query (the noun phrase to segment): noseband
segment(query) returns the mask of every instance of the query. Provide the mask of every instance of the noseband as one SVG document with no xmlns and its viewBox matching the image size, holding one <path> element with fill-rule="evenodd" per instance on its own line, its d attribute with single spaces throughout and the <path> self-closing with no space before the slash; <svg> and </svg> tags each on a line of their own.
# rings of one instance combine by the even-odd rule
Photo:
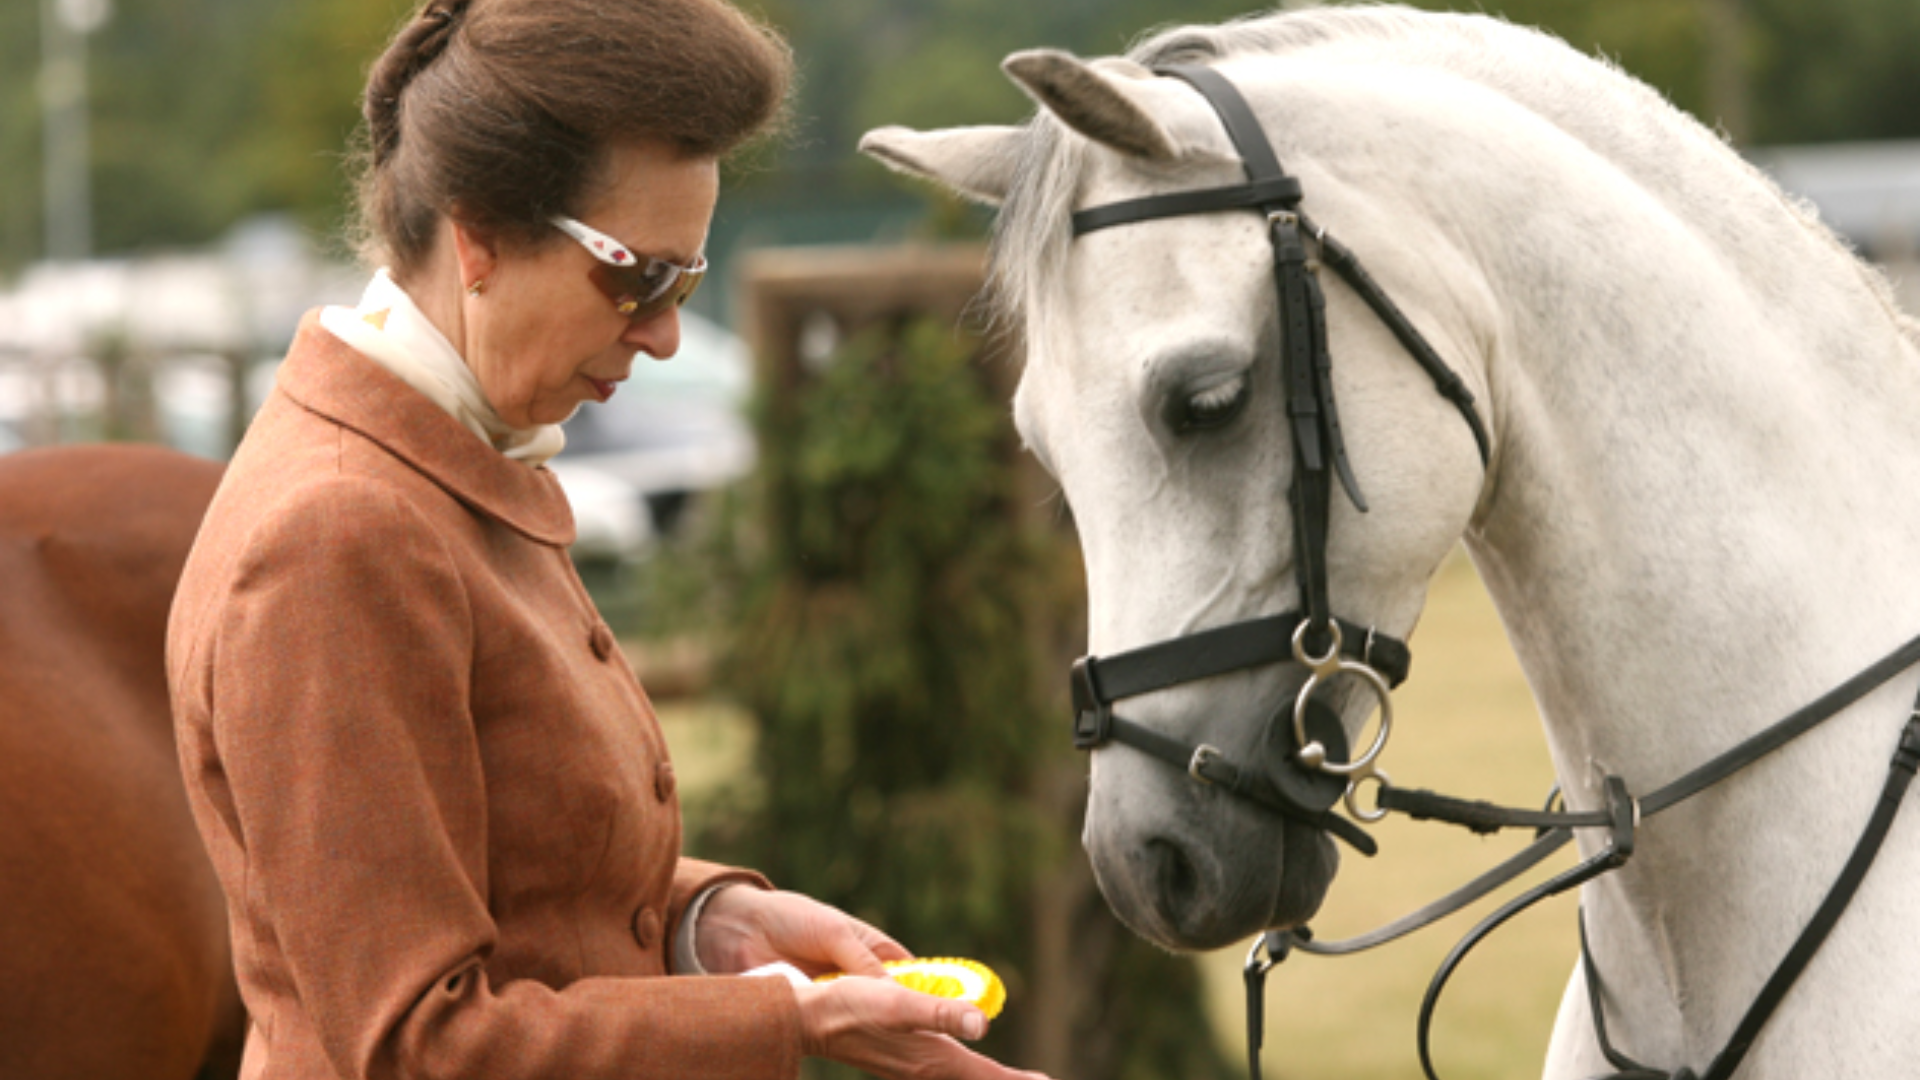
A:
<svg viewBox="0 0 1920 1080">
<path fill-rule="evenodd" d="M 1220 211 L 1258 211 L 1268 222 L 1279 302 L 1281 383 L 1294 467 L 1290 494 L 1300 611 L 1225 625 L 1106 657 L 1084 657 L 1073 664 L 1074 745 L 1088 751 L 1116 741 L 1184 770 L 1197 782 L 1219 787 L 1294 821 L 1325 830 L 1370 856 L 1378 847 L 1366 832 L 1331 810 L 1343 798 L 1352 816 L 1371 823 L 1394 811 L 1487 832 L 1510 828 L 1534 828 L 1537 839 L 1524 850 L 1443 898 L 1368 934 L 1339 942 L 1316 942 L 1305 928 L 1257 936 L 1246 961 L 1249 1071 L 1258 1080 L 1265 975 L 1292 951 L 1343 956 L 1393 941 L 1485 897 L 1567 844 L 1576 828 L 1606 829 L 1607 841 L 1600 853 L 1505 903 L 1473 929 L 1441 963 L 1422 1004 L 1416 1038 L 1423 1072 L 1434 1080 L 1427 1034 L 1438 996 L 1465 954 L 1490 932 L 1538 901 L 1567 891 L 1627 863 L 1642 822 L 1708 788 L 1815 728 L 1920 659 L 1918 636 L 1828 693 L 1649 795 L 1635 798 L 1617 775 L 1604 778 L 1605 808 L 1590 811 L 1518 810 L 1393 787 L 1377 763 L 1392 729 L 1390 690 L 1406 679 L 1411 660 L 1406 643 L 1331 614 L 1326 559 L 1334 477 L 1360 512 L 1369 509 L 1348 460 L 1335 406 L 1319 267 L 1330 266 L 1364 300 L 1466 420 L 1485 468 L 1490 442 L 1468 389 L 1346 248 L 1301 213 L 1302 186 L 1285 173 L 1250 107 L 1229 80 L 1204 66 L 1168 66 L 1155 71 L 1188 82 L 1213 106 L 1243 162 L 1246 183 L 1126 200 L 1074 213 L 1074 237 L 1113 226 Z M 1254 766 L 1235 764 L 1211 744 L 1186 742 L 1112 713 L 1117 700 L 1291 659 L 1310 673 L 1290 704 L 1270 718 L 1258 749 L 1270 751 Z M 1697 1079 L 1727 1080 L 1850 902 L 1875 858 L 1920 764 L 1920 700 L 1916 702 L 1891 759 L 1879 801 L 1835 883 L 1758 994 L 1729 1041 Z M 1379 699 L 1380 721 L 1371 745 L 1351 761 L 1339 716 L 1313 694 L 1342 674 L 1359 680 Z M 1607 1035 L 1598 970 L 1587 947 L 1583 919 L 1580 948 L 1597 1043 L 1620 1080 L 1697 1080 L 1690 1068 L 1665 1071 L 1643 1066 L 1615 1047 Z M 1364 810 L 1355 795 L 1369 778 L 1378 785 L 1376 809 Z"/>
</svg>

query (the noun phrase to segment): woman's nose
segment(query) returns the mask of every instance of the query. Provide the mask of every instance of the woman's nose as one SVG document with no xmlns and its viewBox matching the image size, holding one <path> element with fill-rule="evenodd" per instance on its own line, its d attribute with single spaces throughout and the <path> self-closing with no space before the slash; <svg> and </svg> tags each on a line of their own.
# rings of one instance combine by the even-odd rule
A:
<svg viewBox="0 0 1920 1080">
<path fill-rule="evenodd" d="M 676 305 L 643 320 L 630 323 L 621 340 L 638 351 L 658 360 L 667 360 L 679 350 L 681 336 L 680 311 Z"/>
</svg>

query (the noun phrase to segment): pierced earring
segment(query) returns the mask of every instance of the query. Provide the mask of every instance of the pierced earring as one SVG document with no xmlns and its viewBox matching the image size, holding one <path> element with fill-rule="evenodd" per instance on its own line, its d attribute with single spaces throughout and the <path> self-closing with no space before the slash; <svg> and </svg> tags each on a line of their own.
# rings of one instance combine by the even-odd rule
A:
<svg viewBox="0 0 1920 1080">
<path fill-rule="evenodd" d="M 466 289 L 467 295 L 474 297 L 479 297 L 485 292 L 486 281 L 483 277 L 472 282 Z"/>
</svg>

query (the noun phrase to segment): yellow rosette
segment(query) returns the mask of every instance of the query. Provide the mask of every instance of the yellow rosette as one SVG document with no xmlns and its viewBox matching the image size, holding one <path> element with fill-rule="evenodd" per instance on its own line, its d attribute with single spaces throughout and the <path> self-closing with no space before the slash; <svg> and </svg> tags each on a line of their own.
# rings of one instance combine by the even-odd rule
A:
<svg viewBox="0 0 1920 1080">
<path fill-rule="evenodd" d="M 990 1020 L 998 1016 L 1006 1001 L 1006 990 L 1001 980 L 991 969 L 976 961 L 957 958 L 920 958 L 910 960 L 885 962 L 884 966 L 893 980 L 910 989 L 935 996 L 958 1000 L 976 1006 Z M 820 977 L 816 982 L 825 982 L 842 977 L 838 973 Z"/>
</svg>

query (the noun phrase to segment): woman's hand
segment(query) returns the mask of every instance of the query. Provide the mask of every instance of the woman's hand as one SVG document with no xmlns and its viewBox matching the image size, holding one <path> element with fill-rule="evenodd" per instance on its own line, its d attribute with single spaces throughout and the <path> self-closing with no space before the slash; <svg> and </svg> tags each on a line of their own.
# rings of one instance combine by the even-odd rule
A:
<svg viewBox="0 0 1920 1080">
<path fill-rule="evenodd" d="M 700 916 L 696 932 L 696 952 L 703 968 L 716 974 L 736 973 L 781 960 L 815 976 L 834 972 L 885 977 L 882 961 L 911 959 L 911 953 L 881 931 L 830 906 L 792 892 L 772 892 L 745 885 L 725 887 L 710 898 Z"/>
<path fill-rule="evenodd" d="M 795 893 L 767 891 L 744 885 L 724 888 L 709 899 L 698 921 L 696 948 L 703 967 L 717 973 L 739 972 L 779 960 L 813 975 L 839 971 L 858 976 L 796 988 L 805 1054 L 836 1060 L 890 1080 L 1047 1080 L 1043 1075 L 1008 1069 L 963 1047 L 956 1039 L 978 1040 L 987 1030 L 986 1017 L 971 1005 L 910 990 L 887 978 L 882 961 L 911 959 L 909 951 L 877 929 L 834 908 Z"/>
<path fill-rule="evenodd" d="M 985 1015 L 971 1005 L 907 989 L 888 979 L 852 977 L 795 989 L 800 1005 L 804 1053 L 841 1062 L 888 1080 L 1047 1080 L 1042 1074 L 1012 1070 L 963 1047 L 955 1038 L 979 1039 L 988 1029 Z"/>
</svg>

